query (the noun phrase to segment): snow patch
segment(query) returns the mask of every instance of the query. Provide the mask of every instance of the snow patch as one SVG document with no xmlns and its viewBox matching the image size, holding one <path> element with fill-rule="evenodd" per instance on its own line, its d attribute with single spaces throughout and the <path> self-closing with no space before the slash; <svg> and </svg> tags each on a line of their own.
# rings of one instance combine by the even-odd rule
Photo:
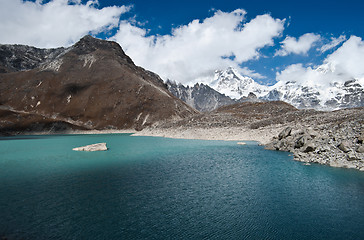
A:
<svg viewBox="0 0 364 240">
<path fill-rule="evenodd" d="M 40 81 L 38 85 L 35 87 L 38 88 L 43 82 L 44 81 Z"/>
<path fill-rule="evenodd" d="M 137 116 L 136 121 L 139 121 L 140 118 L 143 113 L 142 112 Z"/>
<path fill-rule="evenodd" d="M 144 125 L 147 121 L 149 117 L 149 115 L 148 113 L 144 120 L 142 124 L 143 127 Z"/>
<path fill-rule="evenodd" d="M 96 62 L 97 59 L 96 58 L 93 54 L 85 54 L 87 55 L 83 55 L 78 58 L 83 61 L 84 61 L 83 66 L 83 67 L 87 67 L 88 64 L 88 68 L 92 68 L 90 67 L 92 66 L 94 62 Z"/>
<path fill-rule="evenodd" d="M 57 59 L 48 63 L 46 63 L 42 65 L 41 64 L 40 70 L 43 71 L 49 70 L 52 71 L 58 72 L 63 63 L 63 59 Z"/>
</svg>

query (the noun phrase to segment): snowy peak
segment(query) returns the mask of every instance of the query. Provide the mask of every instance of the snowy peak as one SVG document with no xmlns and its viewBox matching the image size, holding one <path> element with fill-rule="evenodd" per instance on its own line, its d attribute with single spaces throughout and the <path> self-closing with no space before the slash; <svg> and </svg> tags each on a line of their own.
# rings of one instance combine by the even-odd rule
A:
<svg viewBox="0 0 364 240">
<path fill-rule="evenodd" d="M 211 83 L 211 87 L 217 91 L 230 97 L 234 99 L 239 99 L 243 97 L 247 97 L 250 93 L 254 93 L 257 97 L 261 97 L 267 94 L 269 90 L 268 86 L 261 85 L 256 82 L 250 77 L 243 76 L 235 69 L 230 67 L 225 70 L 221 70 L 215 71 L 214 81 Z"/>
<path fill-rule="evenodd" d="M 297 78 L 288 79 L 285 81 L 280 81 L 271 87 L 271 91 L 265 96 L 263 98 L 267 100 L 281 100 L 291 104 L 298 108 L 313 108 L 319 110 L 335 110 L 343 108 L 359 107 L 364 106 L 364 90 L 363 85 L 360 80 L 351 78 L 345 75 L 337 74 L 338 70 L 338 67 L 331 63 L 326 63 L 314 69 L 311 69 L 308 76 L 305 76 L 304 80 Z"/>
<path fill-rule="evenodd" d="M 251 93 L 258 97 L 256 98 L 271 101 L 284 101 L 298 108 L 304 109 L 311 108 L 319 110 L 334 110 L 343 108 L 364 106 L 364 79 L 357 79 L 351 78 L 344 74 L 339 74 L 341 68 L 330 61 L 315 68 L 311 69 L 307 75 L 302 77 L 298 75 L 294 75 L 290 78 L 282 79 L 272 86 L 260 85 L 251 78 L 241 75 L 238 70 L 231 67 L 223 71 L 215 71 L 215 75 L 213 80 L 210 85 L 215 90 L 234 99 L 243 99 Z"/>
</svg>

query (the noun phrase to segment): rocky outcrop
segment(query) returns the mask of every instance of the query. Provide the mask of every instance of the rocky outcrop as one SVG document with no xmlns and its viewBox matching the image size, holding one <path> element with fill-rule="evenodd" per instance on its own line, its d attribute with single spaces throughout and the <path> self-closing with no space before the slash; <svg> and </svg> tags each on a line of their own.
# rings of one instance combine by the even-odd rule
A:
<svg viewBox="0 0 364 240">
<path fill-rule="evenodd" d="M 13 72 L 30 70 L 38 67 L 42 64 L 51 62 L 56 58 L 65 53 L 68 49 L 63 48 L 47 49 L 41 49 L 29 46 L 21 45 L 7 45 L 9 44 L 4 45 L 0 44 L 0 73 Z"/>
<path fill-rule="evenodd" d="M 106 145 L 106 143 L 95 143 L 97 144 L 93 144 L 81 147 L 74 148 L 71 150 L 76 151 L 85 151 L 89 152 L 100 151 L 107 151 L 108 149 Z"/>
<path fill-rule="evenodd" d="M 200 111 L 205 112 L 214 110 L 222 106 L 228 105 L 236 103 L 236 101 L 218 92 L 207 85 L 203 84 L 196 84 L 192 87 L 181 85 L 183 84 L 178 84 L 168 80 L 166 83 L 169 91 L 174 95 L 192 107 Z"/>
<path fill-rule="evenodd" d="M 360 138 L 360 131 L 361 125 L 355 124 L 355 122 L 350 122 L 346 123 L 342 123 L 335 128 L 331 128 L 328 126 L 318 126 L 314 129 L 310 128 L 294 129 L 294 132 L 290 126 L 282 130 L 280 134 L 272 139 L 270 143 L 266 145 L 266 149 L 293 152 L 295 160 L 310 163 L 316 163 L 328 165 L 335 167 L 341 167 L 357 169 L 364 172 L 364 146 L 362 141 L 358 141 Z M 291 130 L 292 130 L 292 134 L 286 134 Z"/>
</svg>

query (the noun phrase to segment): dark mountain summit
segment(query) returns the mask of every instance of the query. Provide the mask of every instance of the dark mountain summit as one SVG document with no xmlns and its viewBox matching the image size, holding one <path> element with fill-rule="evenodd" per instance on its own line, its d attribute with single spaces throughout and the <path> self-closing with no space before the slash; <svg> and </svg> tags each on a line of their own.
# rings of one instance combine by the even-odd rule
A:
<svg viewBox="0 0 364 240">
<path fill-rule="evenodd" d="M 33 130 L 34 126 L 45 125 L 55 122 L 63 122 L 68 125 L 84 129 L 126 129 L 135 128 L 140 129 L 160 121 L 188 116 L 196 111 L 172 95 L 158 76 L 135 65 L 116 42 L 100 40 L 87 35 L 69 49 L 60 48 L 48 50 L 16 45 L 1 45 L 5 53 L 1 55 L 0 68 L 4 70 L 0 75 L 0 108 L 3 112 L 0 125 L 3 130 L 16 130 L 20 127 L 24 130 Z M 24 114 L 27 115 L 27 125 L 22 121 Z M 14 118 L 14 114 L 18 114 L 19 118 Z M 34 116 L 34 123 L 29 115 Z M 6 118 L 10 115 L 12 116 L 12 120 Z M 11 59 L 17 59 L 15 64 Z"/>
<path fill-rule="evenodd" d="M 219 107 L 235 103 L 235 101 L 228 97 L 216 91 L 207 85 L 203 84 L 196 84 L 192 87 L 186 86 L 169 81 L 167 81 L 167 85 L 169 90 L 172 94 L 185 102 L 189 105 L 200 111 L 211 111 Z"/>
<path fill-rule="evenodd" d="M 41 49 L 29 46 L 21 45 L 0 45 L 0 73 L 12 72 L 30 70 L 39 67 L 41 63 L 49 62 L 53 60 L 61 54 L 66 50 L 63 48 L 47 49 Z"/>
</svg>

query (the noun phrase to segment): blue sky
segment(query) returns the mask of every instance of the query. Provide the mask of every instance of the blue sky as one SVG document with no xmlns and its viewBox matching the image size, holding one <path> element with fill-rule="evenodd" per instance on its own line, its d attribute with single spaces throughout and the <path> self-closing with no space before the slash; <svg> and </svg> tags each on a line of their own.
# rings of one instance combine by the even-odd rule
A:
<svg viewBox="0 0 364 240">
<path fill-rule="evenodd" d="M 249 1 L 227 0 L 174 1 L 160 0 L 147 1 L 139 0 L 50 0 L 42 1 L 0 0 L 0 43 L 17 43 L 45 47 L 69 46 L 88 33 L 98 37 L 117 41 L 132 58 L 138 64 L 161 75 L 164 79 L 168 78 L 184 83 L 192 84 L 197 81 L 209 81 L 213 75 L 213 69 L 223 69 L 230 65 L 238 69 L 243 75 L 247 75 L 264 84 L 271 84 L 291 76 L 292 69 L 299 69 L 303 75 L 322 64 L 329 64 L 332 69 L 339 69 L 333 66 L 339 63 L 343 66 L 349 66 L 348 62 L 342 62 L 349 56 L 361 60 L 362 55 L 356 56 L 362 50 L 364 31 L 364 20 L 362 13 L 364 2 L 356 0 L 336 1 L 269 1 L 261 0 Z M 364 77 L 364 73 L 350 67 L 342 69 L 348 77 L 359 78 Z M 295 73 L 295 77 L 301 74 Z"/>
<path fill-rule="evenodd" d="M 319 1 L 315 0 L 299 1 L 283 0 L 279 1 L 259 0 L 250 1 L 228 0 L 203 0 L 197 1 L 193 0 L 177 1 L 160 0 L 152 1 L 135 0 L 125 1 L 110 0 L 108 1 L 100 1 L 101 6 L 105 6 L 117 4 L 121 2 L 126 5 L 130 4 L 134 6 L 130 14 L 140 21 L 144 23 L 146 28 L 150 29 L 150 34 L 171 34 L 171 29 L 181 25 L 185 25 L 195 19 L 204 19 L 212 16 L 215 10 L 221 10 L 226 12 L 230 12 L 236 9 L 241 8 L 247 11 L 247 18 L 248 20 L 258 15 L 269 14 L 273 17 L 283 19 L 287 19 L 287 25 L 281 38 L 275 39 L 276 46 L 262 49 L 261 52 L 270 57 L 246 62 L 241 66 L 247 66 L 268 78 L 257 80 L 263 83 L 271 83 L 275 82 L 276 71 L 284 69 L 285 67 L 295 63 L 314 64 L 319 64 L 326 56 L 330 51 L 325 54 L 320 54 L 313 50 L 304 55 L 294 55 L 283 57 L 277 57 L 273 59 L 271 57 L 279 46 L 279 42 L 287 35 L 295 37 L 299 37 L 306 33 L 316 33 L 328 38 L 343 35 L 349 36 L 351 35 L 364 36 L 364 19 L 361 15 L 364 8 L 364 2 L 358 0 L 336 1 Z"/>
<path fill-rule="evenodd" d="M 249 1 L 233 0 L 201 0 L 197 1 L 193 0 L 178 1 L 158 0 L 151 1 L 139 0 L 130 0 L 126 1 L 114 0 L 99 0 L 100 6 L 123 5 L 135 5 L 131 14 L 135 14 L 140 21 L 148 21 L 147 27 L 152 29 L 154 33 L 168 34 L 173 26 L 183 25 L 187 24 L 194 19 L 203 19 L 212 15 L 211 10 L 216 9 L 229 12 L 239 8 L 245 9 L 250 17 L 267 13 L 270 13 L 273 17 L 282 18 L 291 18 L 290 22 L 293 26 L 286 30 L 288 34 L 299 36 L 307 32 L 311 32 L 340 34 L 344 32 L 351 34 L 363 34 L 364 28 L 363 29 L 364 20 L 361 16 L 364 8 L 364 2 L 359 0 L 333 1 L 315 1 L 311 0 L 301 1 L 282 0 L 278 1 L 260 0 Z M 157 27 L 162 26 L 162 31 Z"/>
</svg>

